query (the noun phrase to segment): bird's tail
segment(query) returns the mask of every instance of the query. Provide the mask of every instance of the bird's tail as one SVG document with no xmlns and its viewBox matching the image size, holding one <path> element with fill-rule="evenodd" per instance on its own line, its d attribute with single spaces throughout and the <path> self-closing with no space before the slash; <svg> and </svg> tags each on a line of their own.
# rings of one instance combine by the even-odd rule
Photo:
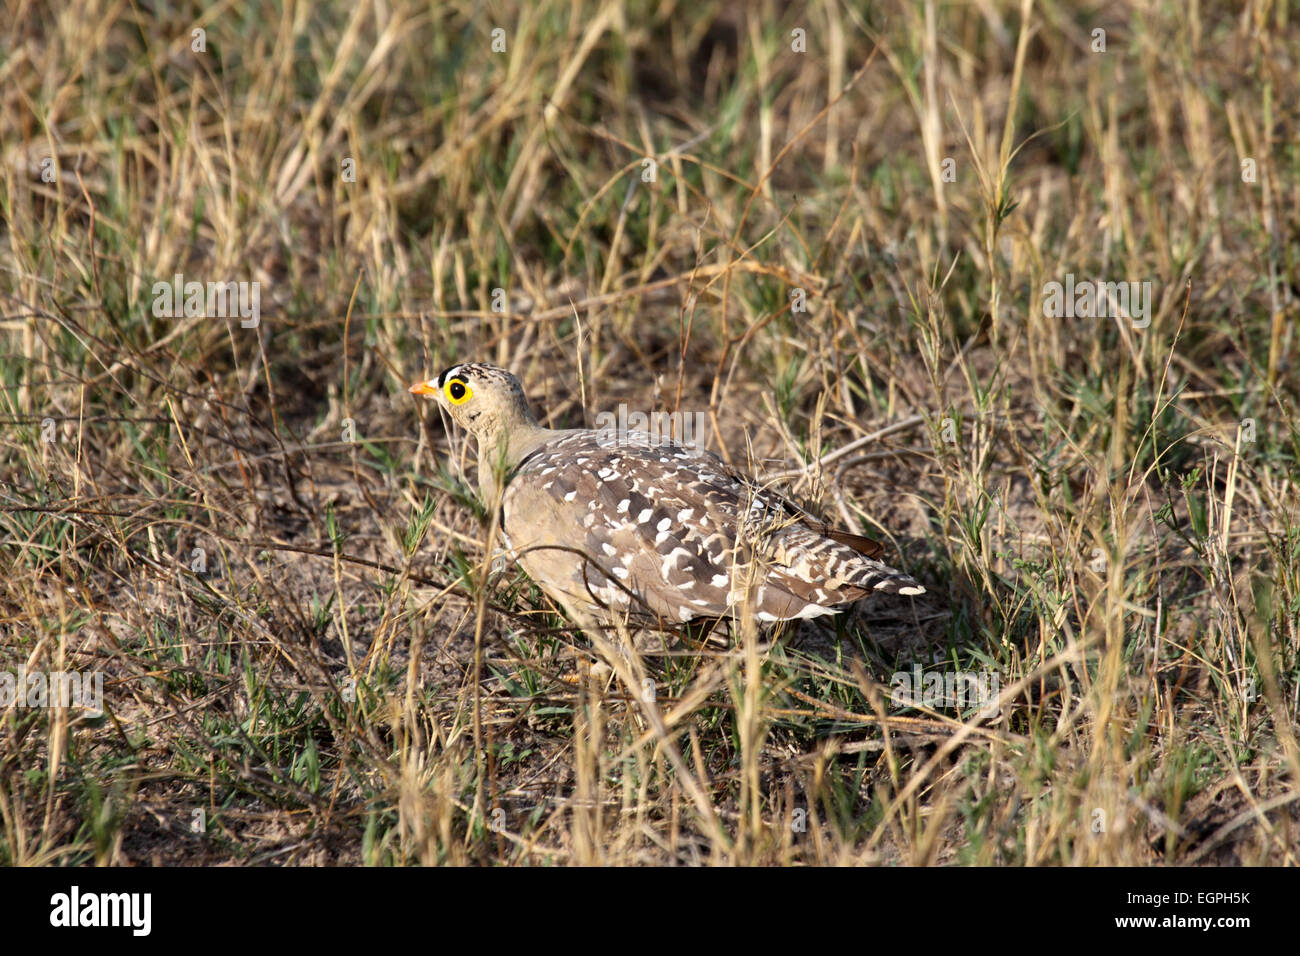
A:
<svg viewBox="0 0 1300 956">
<path fill-rule="evenodd" d="M 862 561 L 866 566 L 861 573 L 854 578 L 853 585 L 865 589 L 910 596 L 925 594 L 926 588 L 909 575 L 877 561 Z"/>
</svg>

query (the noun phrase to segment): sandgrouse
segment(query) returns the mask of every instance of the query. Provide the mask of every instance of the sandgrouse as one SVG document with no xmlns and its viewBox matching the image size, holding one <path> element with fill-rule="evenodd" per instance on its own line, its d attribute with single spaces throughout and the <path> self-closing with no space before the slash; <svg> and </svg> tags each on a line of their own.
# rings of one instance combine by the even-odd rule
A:
<svg viewBox="0 0 1300 956">
<path fill-rule="evenodd" d="M 523 569 L 583 627 L 613 613 L 666 626 L 696 619 L 738 617 L 749 600 L 758 621 L 770 622 L 836 613 L 873 590 L 915 596 L 926 590 L 911 577 L 877 560 L 884 546 L 865 537 L 832 529 L 791 502 L 734 469 L 713 454 L 647 432 L 580 429 L 554 430 L 541 426 L 530 411 L 520 382 L 506 370 L 486 364 L 461 364 L 409 389 L 414 394 L 429 395 L 477 439 L 480 492 L 488 509 L 499 508 L 499 524 L 507 546 Z"/>
</svg>

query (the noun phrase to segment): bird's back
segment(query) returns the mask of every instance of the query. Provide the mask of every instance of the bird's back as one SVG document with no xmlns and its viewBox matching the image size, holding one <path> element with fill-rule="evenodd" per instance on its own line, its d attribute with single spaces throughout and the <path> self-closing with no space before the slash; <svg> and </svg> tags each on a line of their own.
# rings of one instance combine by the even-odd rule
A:
<svg viewBox="0 0 1300 956">
<path fill-rule="evenodd" d="M 761 622 L 830 614 L 874 589 L 916 595 L 925 590 L 912 579 L 874 559 L 852 544 L 870 541 L 829 531 L 781 496 L 736 472 L 713 454 L 641 432 L 583 431 L 565 432 L 526 455 L 509 477 L 502 499 L 502 529 L 524 568 L 541 586 L 569 608 L 621 612 L 673 622 L 735 614 L 750 599 Z"/>
</svg>

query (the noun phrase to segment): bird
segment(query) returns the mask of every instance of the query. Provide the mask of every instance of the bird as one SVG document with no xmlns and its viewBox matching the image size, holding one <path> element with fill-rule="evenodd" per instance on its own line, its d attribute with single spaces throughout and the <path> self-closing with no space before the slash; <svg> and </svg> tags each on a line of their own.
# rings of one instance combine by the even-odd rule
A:
<svg viewBox="0 0 1300 956">
<path fill-rule="evenodd" d="M 411 394 L 429 396 L 476 440 L 480 497 L 497 520 L 508 554 L 584 631 L 615 615 L 664 628 L 705 620 L 741 619 L 747 608 L 762 624 L 836 614 L 873 591 L 913 597 L 926 591 L 913 577 L 878 560 L 884 546 L 865 536 L 838 530 L 706 449 L 641 430 L 551 429 L 538 423 L 519 380 L 504 368 L 469 362 L 444 369 L 437 377 L 409 386 Z"/>
</svg>

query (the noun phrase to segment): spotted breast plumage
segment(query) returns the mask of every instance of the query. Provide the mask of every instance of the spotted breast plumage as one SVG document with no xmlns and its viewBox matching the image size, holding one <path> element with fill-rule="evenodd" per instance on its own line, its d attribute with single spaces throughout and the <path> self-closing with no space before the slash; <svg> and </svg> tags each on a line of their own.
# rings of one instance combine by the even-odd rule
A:
<svg viewBox="0 0 1300 956">
<path fill-rule="evenodd" d="M 520 383 L 505 370 L 482 364 L 464 364 L 447 369 L 438 378 L 410 387 L 414 394 L 429 394 L 477 439 L 480 489 L 487 507 L 498 508 L 505 541 L 523 569 L 578 621 L 616 614 L 666 625 L 740 615 L 748 605 L 759 621 L 770 622 L 835 613 L 874 590 L 912 596 L 925 591 L 914 579 L 876 559 L 884 547 L 860 535 L 834 530 L 776 492 L 733 468 L 712 453 L 648 433 L 607 429 L 552 430 L 542 427 L 530 412 Z"/>
</svg>

